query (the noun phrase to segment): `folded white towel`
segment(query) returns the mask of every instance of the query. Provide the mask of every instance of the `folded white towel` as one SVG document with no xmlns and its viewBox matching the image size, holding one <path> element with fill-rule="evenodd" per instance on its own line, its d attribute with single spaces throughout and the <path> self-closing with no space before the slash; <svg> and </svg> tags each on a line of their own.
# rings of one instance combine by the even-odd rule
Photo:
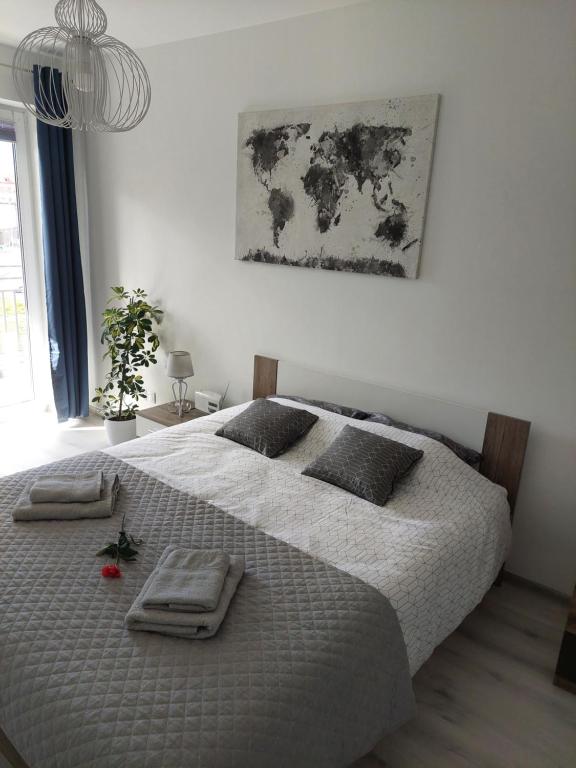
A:
<svg viewBox="0 0 576 768">
<path fill-rule="evenodd" d="M 157 567 L 155 577 L 150 584 L 142 603 L 143 607 L 167 611 L 196 612 L 214 611 L 218 605 L 230 563 L 229 555 L 223 551 L 175 549 Z"/>
<path fill-rule="evenodd" d="M 103 475 L 102 470 L 76 473 L 56 473 L 49 475 L 42 475 L 33 482 L 30 492 L 30 502 L 35 503 L 65 503 L 98 501 L 101 497 L 103 482 Z"/>
<path fill-rule="evenodd" d="M 211 637 L 217 633 L 226 615 L 228 608 L 243 574 L 245 566 L 244 558 L 230 556 L 228 569 L 218 605 L 215 610 L 201 613 L 195 612 L 160 610 L 149 608 L 143 606 L 150 588 L 170 553 L 180 549 L 175 546 L 169 546 L 162 555 L 156 567 L 147 580 L 138 596 L 126 616 L 125 623 L 130 630 L 153 632 L 188 639 L 203 639 Z"/>
<path fill-rule="evenodd" d="M 77 519 L 110 517 L 114 511 L 119 485 L 118 475 L 104 478 L 101 498 L 97 501 L 90 502 L 44 503 L 32 503 L 30 499 L 31 483 L 26 486 L 16 506 L 12 512 L 13 521 L 70 520 Z"/>
</svg>

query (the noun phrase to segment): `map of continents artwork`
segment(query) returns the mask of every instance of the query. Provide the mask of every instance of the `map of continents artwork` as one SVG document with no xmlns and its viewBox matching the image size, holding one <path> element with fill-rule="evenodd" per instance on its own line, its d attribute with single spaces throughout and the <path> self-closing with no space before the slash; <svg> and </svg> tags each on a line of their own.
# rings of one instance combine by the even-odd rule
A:
<svg viewBox="0 0 576 768">
<path fill-rule="evenodd" d="M 417 277 L 422 241 L 439 98 L 436 94 L 311 108 L 241 113 L 239 122 L 236 259 L 246 261 L 411 278 Z"/>
</svg>

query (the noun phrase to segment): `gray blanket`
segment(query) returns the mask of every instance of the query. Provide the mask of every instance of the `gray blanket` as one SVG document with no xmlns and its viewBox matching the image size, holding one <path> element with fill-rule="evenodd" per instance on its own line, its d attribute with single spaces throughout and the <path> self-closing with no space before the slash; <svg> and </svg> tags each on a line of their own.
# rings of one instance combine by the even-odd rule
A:
<svg viewBox="0 0 576 768">
<path fill-rule="evenodd" d="M 12 522 L 11 511 L 26 484 L 45 471 L 45 467 L 0 480 L 0 726 L 32 768 L 345 768 L 413 714 L 413 700 L 405 647 L 395 612 L 386 599 L 368 585 L 265 534 L 205 502 L 178 491 L 104 453 L 92 453 L 54 464 L 54 471 L 101 470 L 121 476 L 117 515 L 101 520 L 38 522 L 22 526 Z M 123 618 L 166 547 L 171 544 L 226 551 L 245 560 L 246 570 L 222 627 L 213 639 L 197 642 L 126 630 Z M 127 512 L 127 531 L 146 540 L 137 562 L 122 565 L 123 578 L 111 580 L 100 578 L 101 559 L 93 553 L 115 538 L 122 513 Z"/>
</svg>

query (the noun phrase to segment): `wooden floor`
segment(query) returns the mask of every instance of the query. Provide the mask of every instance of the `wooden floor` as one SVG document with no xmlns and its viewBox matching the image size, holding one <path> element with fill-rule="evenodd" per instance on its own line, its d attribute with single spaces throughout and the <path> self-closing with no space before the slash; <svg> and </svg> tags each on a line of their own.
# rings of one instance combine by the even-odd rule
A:
<svg viewBox="0 0 576 768">
<path fill-rule="evenodd" d="M 532 768 L 576 768 L 576 696 L 553 686 L 552 678 L 566 615 L 567 603 L 522 584 L 505 582 L 502 587 L 492 589 L 483 602 L 451 637 L 440 646 L 414 679 L 418 710 L 415 719 L 379 745 L 372 754 L 355 763 L 354 768 Z M 14 427 L 14 441 L 3 440 L 5 453 L 0 446 L 0 474 L 105 446 L 101 421 L 90 419 L 67 427 L 39 429 L 37 420 L 31 435 L 23 432 L 21 424 Z M 15 449 L 18 439 L 27 441 L 28 449 L 21 452 Z M 0 758 L 0 768 L 7 764 Z M 3 423 L 3 436 L 8 431 Z"/>
<path fill-rule="evenodd" d="M 576 768 L 576 696 L 553 686 L 552 678 L 566 615 L 566 602 L 523 585 L 508 581 L 488 594 L 480 607 L 469 616 L 458 630 L 440 646 L 416 675 L 414 681 L 418 709 L 416 718 L 378 746 L 375 752 L 354 764 L 354 768 L 542 768 Z"/>
<path fill-rule="evenodd" d="M 84 452 L 103 448 L 107 446 L 107 442 L 102 419 L 94 416 L 84 419 L 71 420 L 63 424 L 58 424 L 55 416 L 47 413 L 41 413 L 31 408 L 16 409 L 0 408 L 0 476 L 7 475 Z"/>
</svg>

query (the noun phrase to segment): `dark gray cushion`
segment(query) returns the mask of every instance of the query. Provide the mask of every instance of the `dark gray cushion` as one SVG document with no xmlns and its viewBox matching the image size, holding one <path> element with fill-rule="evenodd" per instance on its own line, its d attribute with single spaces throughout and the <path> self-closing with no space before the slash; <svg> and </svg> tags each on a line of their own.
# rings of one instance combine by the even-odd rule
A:
<svg viewBox="0 0 576 768">
<path fill-rule="evenodd" d="M 284 406 L 266 399 L 257 399 L 240 414 L 232 419 L 220 428 L 215 434 L 246 446 L 270 458 L 277 456 L 286 450 L 307 432 L 319 417 L 305 410 Z"/>
<path fill-rule="evenodd" d="M 366 419 L 370 414 L 367 412 L 355 408 L 320 400 L 307 399 L 299 396 L 283 395 L 275 395 L 272 397 L 279 397 L 315 407 L 350 418 L 359 419 Z"/>
<path fill-rule="evenodd" d="M 395 482 L 406 475 L 417 461 L 422 458 L 423 452 L 389 439 L 352 426 L 345 426 L 328 449 L 303 470 L 302 474 L 316 478 L 345 489 L 358 496 L 379 506 L 384 506 L 392 495 Z"/>
<path fill-rule="evenodd" d="M 447 447 L 464 462 L 472 466 L 478 466 L 483 456 L 475 450 L 462 445 L 441 433 L 435 431 L 417 427 L 403 422 L 397 421 L 386 415 L 381 413 L 371 413 L 366 420 L 369 422 L 382 424 L 406 431 L 422 435 L 433 439 L 441 443 Z"/>
</svg>

